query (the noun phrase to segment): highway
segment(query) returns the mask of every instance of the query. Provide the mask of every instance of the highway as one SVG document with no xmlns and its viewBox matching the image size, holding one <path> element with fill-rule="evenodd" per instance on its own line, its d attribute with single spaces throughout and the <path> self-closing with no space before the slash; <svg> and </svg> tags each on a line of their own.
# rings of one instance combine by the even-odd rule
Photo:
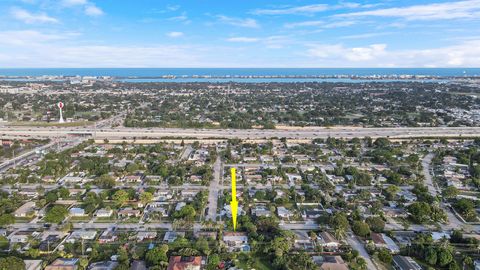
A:
<svg viewBox="0 0 480 270">
<path fill-rule="evenodd" d="M 254 129 L 192 129 L 170 128 L 126 128 L 122 127 L 114 128 L 104 128 L 97 125 L 97 128 L 87 127 L 75 127 L 71 128 L 53 127 L 12 127 L 6 126 L 0 127 L 0 136 L 5 137 L 21 137 L 46 138 L 62 136 L 94 136 L 98 139 L 113 139 L 134 138 L 138 139 L 147 138 L 155 139 L 168 137 L 173 138 L 195 138 L 199 139 L 212 138 L 228 138 L 251 139 L 277 138 L 302 139 L 324 138 L 333 137 L 341 138 L 370 137 L 375 138 L 379 137 L 402 138 L 435 137 L 465 137 L 480 136 L 480 127 L 427 127 L 381 128 L 341 127 L 327 128 L 323 127 L 309 128 L 271 129 L 270 130 Z"/>
<path fill-rule="evenodd" d="M 50 143 L 38 147 L 32 150 L 26 152 L 13 158 L 6 161 L 0 164 L 0 172 L 6 171 L 7 169 L 11 167 L 16 163 L 18 163 L 31 156 L 41 151 L 46 150 L 55 145 L 56 145 L 56 142 L 50 142 Z"/>
</svg>

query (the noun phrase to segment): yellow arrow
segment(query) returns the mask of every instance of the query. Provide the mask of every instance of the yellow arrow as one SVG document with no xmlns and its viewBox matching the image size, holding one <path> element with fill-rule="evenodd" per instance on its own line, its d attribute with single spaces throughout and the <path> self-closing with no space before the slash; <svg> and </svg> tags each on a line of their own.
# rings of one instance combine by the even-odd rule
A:
<svg viewBox="0 0 480 270">
<path fill-rule="evenodd" d="M 235 168 L 231 168 L 231 179 L 232 195 L 232 199 L 230 203 L 231 209 L 232 219 L 233 223 L 234 231 L 236 231 L 237 223 L 238 203 L 237 199 L 236 198 L 236 170 Z"/>
</svg>

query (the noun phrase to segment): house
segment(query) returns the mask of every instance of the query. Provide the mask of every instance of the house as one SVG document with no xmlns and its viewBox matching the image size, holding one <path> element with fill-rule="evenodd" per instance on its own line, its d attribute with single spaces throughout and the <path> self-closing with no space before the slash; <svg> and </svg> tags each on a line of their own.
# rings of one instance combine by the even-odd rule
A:
<svg viewBox="0 0 480 270">
<path fill-rule="evenodd" d="M 474 263 L 474 269 L 476 270 L 480 270 L 480 260 L 475 260 Z"/>
<path fill-rule="evenodd" d="M 176 204 L 175 211 L 180 211 L 185 205 L 186 207 L 186 203 L 184 202 L 179 202 Z"/>
<path fill-rule="evenodd" d="M 19 190 L 18 194 L 24 196 L 25 196 L 32 199 L 37 199 L 39 194 L 38 193 L 36 190 L 26 189 L 24 189 L 20 191 Z"/>
<path fill-rule="evenodd" d="M 164 236 L 163 240 L 164 242 L 171 243 L 175 241 L 178 237 L 183 237 L 185 236 L 185 232 L 167 231 Z"/>
<path fill-rule="evenodd" d="M 313 220 L 319 217 L 325 212 L 319 209 L 309 209 L 311 210 L 307 210 L 302 214 L 302 218 L 305 220 Z"/>
<path fill-rule="evenodd" d="M 49 265 L 45 267 L 45 270 L 77 270 L 78 268 L 77 264 L 79 260 L 80 259 L 74 258 L 70 259 L 64 258 L 59 258 L 57 259 Z"/>
<path fill-rule="evenodd" d="M 142 179 L 142 176 L 136 175 L 128 175 L 123 178 L 123 181 L 127 183 L 141 183 Z"/>
<path fill-rule="evenodd" d="M 199 192 L 196 190 L 183 190 L 182 189 L 181 194 L 184 199 L 190 199 L 195 197 L 195 195 Z"/>
<path fill-rule="evenodd" d="M 309 251 L 309 252 L 314 250 L 314 244 L 308 234 L 304 231 L 294 231 L 295 235 L 294 245 L 295 249 Z"/>
<path fill-rule="evenodd" d="M 125 218 L 140 217 L 141 213 L 141 211 L 137 209 L 127 208 L 125 208 L 118 211 L 118 216 L 121 218 Z"/>
<path fill-rule="evenodd" d="M 277 214 L 280 218 L 287 219 L 293 216 L 293 213 L 289 210 L 282 206 L 278 207 L 277 208 Z"/>
<path fill-rule="evenodd" d="M 171 256 L 169 260 L 169 264 L 167 270 L 201 270 L 205 264 L 207 262 L 200 256 L 183 257 L 181 256 Z"/>
<path fill-rule="evenodd" d="M 408 190 L 403 190 L 397 193 L 397 195 L 403 199 L 408 203 L 412 203 L 416 201 L 417 200 L 417 196 L 410 191 Z"/>
<path fill-rule="evenodd" d="M 52 176 L 46 175 L 48 176 L 44 176 L 42 179 L 42 181 L 52 183 L 56 182 L 56 178 Z"/>
<path fill-rule="evenodd" d="M 398 255 L 395 255 L 393 258 L 392 266 L 397 270 L 422 270 L 422 267 L 410 257 Z"/>
<path fill-rule="evenodd" d="M 198 239 L 198 238 L 215 239 L 217 238 L 217 234 L 216 232 L 202 231 L 195 231 L 194 233 L 194 237 Z"/>
<path fill-rule="evenodd" d="M 49 253 L 59 244 L 61 239 L 60 239 L 59 235 L 49 235 L 42 241 L 41 241 L 38 248 L 40 251 Z"/>
<path fill-rule="evenodd" d="M 60 183 L 64 183 L 79 184 L 84 182 L 84 177 L 79 176 L 75 176 L 69 175 L 71 176 L 66 176 L 59 180 Z M 45 179 L 44 181 L 46 181 Z"/>
<path fill-rule="evenodd" d="M 232 216 L 231 212 L 231 208 L 230 204 L 225 204 L 223 209 L 221 213 L 221 215 L 225 215 L 229 218 L 233 217 Z M 237 213 L 237 215 L 244 215 L 246 214 L 242 207 L 240 206 L 238 206 Z"/>
<path fill-rule="evenodd" d="M 41 270 L 43 268 L 42 265 L 43 260 L 24 260 L 25 266 L 25 270 Z"/>
<path fill-rule="evenodd" d="M 104 209 L 99 209 L 95 214 L 96 217 L 101 218 L 108 218 L 112 216 L 113 214 L 113 210 L 109 209 L 102 208 Z"/>
<path fill-rule="evenodd" d="M 230 252 L 235 251 L 250 251 L 250 247 L 248 244 L 248 237 L 246 233 L 238 232 L 227 232 L 223 234 L 223 241 L 228 247 L 230 251 Z"/>
<path fill-rule="evenodd" d="M 85 210 L 81 208 L 77 208 L 73 207 L 74 208 L 71 208 L 69 212 L 70 216 L 75 217 L 81 217 L 85 216 Z"/>
<path fill-rule="evenodd" d="M 68 189 L 70 194 L 70 197 L 74 197 L 76 196 L 85 194 L 86 190 L 87 189 L 80 189 L 70 188 L 72 189 Z"/>
<path fill-rule="evenodd" d="M 112 270 L 116 269 L 119 264 L 118 262 L 112 261 L 103 261 L 99 262 L 96 262 L 89 265 L 88 270 Z"/>
<path fill-rule="evenodd" d="M 69 243 L 73 243 L 77 241 L 78 240 L 94 240 L 96 236 L 97 232 L 95 231 L 78 230 L 72 232 L 66 241 Z"/>
<path fill-rule="evenodd" d="M 413 231 L 403 232 L 405 231 L 396 231 L 392 233 L 395 239 L 399 244 L 403 246 L 407 246 L 411 244 L 414 239 L 415 239 L 417 234 Z"/>
<path fill-rule="evenodd" d="M 380 234 L 371 232 L 371 238 L 373 243 L 376 248 L 385 248 L 389 250 L 390 252 L 395 254 L 400 252 L 400 248 L 398 246 L 391 238 L 384 234 Z"/>
<path fill-rule="evenodd" d="M 269 209 L 264 205 L 257 205 L 250 211 L 252 211 L 252 215 L 254 215 L 258 217 L 270 217 L 271 215 L 271 213 Z"/>
<path fill-rule="evenodd" d="M 189 182 L 196 183 L 198 183 L 202 181 L 202 176 L 200 175 L 191 175 L 189 178 Z"/>
<path fill-rule="evenodd" d="M 332 235 L 328 232 L 321 232 L 318 236 L 317 240 L 318 240 L 319 245 L 326 249 L 332 250 L 336 250 L 340 246 L 340 242 Z"/>
<path fill-rule="evenodd" d="M 297 181 L 301 181 L 302 179 L 301 175 L 297 174 L 289 174 L 287 173 L 286 175 L 288 179 L 289 185 L 291 187 L 295 186 L 295 182 Z"/>
<path fill-rule="evenodd" d="M 130 270 L 147 270 L 146 264 L 145 261 L 136 260 L 134 261 L 133 261 L 131 265 Z"/>
<path fill-rule="evenodd" d="M 164 204 L 160 202 L 153 202 L 149 204 L 148 204 L 145 209 L 149 216 L 150 215 L 156 215 L 156 216 L 161 218 L 164 217 L 168 217 L 168 211 Z"/>
<path fill-rule="evenodd" d="M 28 202 L 27 202 L 21 206 L 14 212 L 14 216 L 18 218 L 24 217 L 28 217 L 36 215 L 38 212 L 36 209 L 36 205 L 34 201 L 30 201 Z"/>
<path fill-rule="evenodd" d="M 115 229 L 113 228 L 108 228 L 110 229 L 106 229 L 100 236 L 98 240 L 98 242 L 102 244 L 115 242 L 118 238 L 118 237 L 115 232 Z"/>
<path fill-rule="evenodd" d="M 10 240 L 10 243 L 27 243 L 28 240 L 31 235 L 32 237 L 33 233 L 30 231 L 18 231 L 9 235 L 8 239 Z"/>
<path fill-rule="evenodd" d="M 142 231 L 138 232 L 136 237 L 139 242 L 146 240 L 151 240 L 156 238 L 157 236 L 157 232 L 155 231 Z"/>
<path fill-rule="evenodd" d="M 431 232 L 431 235 L 434 242 L 435 242 L 445 239 L 450 239 L 451 237 L 449 233 L 447 232 Z"/>
<path fill-rule="evenodd" d="M 340 256 L 313 256 L 312 258 L 315 263 L 315 264 L 319 265 L 321 270 L 347 270 L 349 269 L 347 265 Z"/>
<path fill-rule="evenodd" d="M 383 210 L 385 217 L 393 218 L 402 217 L 404 218 L 408 216 L 407 212 L 403 209 L 395 208 L 384 207 Z"/>
</svg>

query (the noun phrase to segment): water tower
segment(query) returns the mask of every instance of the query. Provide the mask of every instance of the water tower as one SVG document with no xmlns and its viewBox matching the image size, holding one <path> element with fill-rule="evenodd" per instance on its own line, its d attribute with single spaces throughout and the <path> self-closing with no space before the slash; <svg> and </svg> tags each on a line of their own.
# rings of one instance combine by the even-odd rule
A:
<svg viewBox="0 0 480 270">
<path fill-rule="evenodd" d="M 65 105 L 61 102 L 58 102 L 57 107 L 58 105 L 60 115 L 59 122 L 60 123 L 64 123 L 63 114 L 62 115 L 62 110 L 64 106 Z"/>
</svg>

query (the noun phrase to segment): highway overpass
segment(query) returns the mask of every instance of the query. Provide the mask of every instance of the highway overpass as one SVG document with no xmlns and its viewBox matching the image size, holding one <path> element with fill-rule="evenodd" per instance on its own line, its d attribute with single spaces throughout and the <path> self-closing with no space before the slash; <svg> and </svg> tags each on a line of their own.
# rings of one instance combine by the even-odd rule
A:
<svg viewBox="0 0 480 270">
<path fill-rule="evenodd" d="M 368 137 L 376 138 L 380 137 L 403 138 L 436 137 L 473 137 L 480 136 L 480 127 L 424 127 L 419 128 L 415 127 L 403 128 L 368 128 L 346 127 L 324 128 L 301 128 L 265 130 L 259 129 L 191 129 L 169 128 L 107 128 L 103 129 L 81 128 L 35 127 L 0 127 L 0 136 L 9 138 L 16 137 L 51 138 L 70 136 L 93 136 L 97 139 L 133 139 L 186 138 L 206 139 L 207 138 L 229 138 L 252 139 L 275 138 L 304 139 L 323 138 L 334 137 L 341 138 Z"/>
</svg>

